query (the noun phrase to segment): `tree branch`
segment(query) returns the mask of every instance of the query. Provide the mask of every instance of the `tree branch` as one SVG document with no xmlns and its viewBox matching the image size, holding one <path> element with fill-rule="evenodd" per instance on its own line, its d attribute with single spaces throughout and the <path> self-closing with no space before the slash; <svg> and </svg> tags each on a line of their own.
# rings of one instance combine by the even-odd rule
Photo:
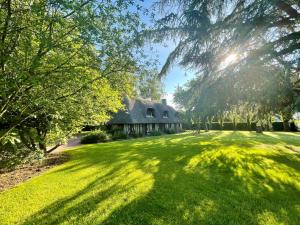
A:
<svg viewBox="0 0 300 225">
<path fill-rule="evenodd" d="M 72 15 L 78 10 L 79 10 L 83 7 L 91 2 L 92 2 L 92 0 L 88 0 L 84 2 L 78 7 L 78 8 L 72 11 L 63 17 L 63 18 L 67 18 Z"/>
</svg>

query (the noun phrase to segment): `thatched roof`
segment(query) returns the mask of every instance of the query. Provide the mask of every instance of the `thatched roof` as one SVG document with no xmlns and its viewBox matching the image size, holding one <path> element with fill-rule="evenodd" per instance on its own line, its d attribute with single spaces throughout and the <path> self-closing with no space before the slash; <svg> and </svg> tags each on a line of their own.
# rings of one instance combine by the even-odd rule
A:
<svg viewBox="0 0 300 225">
<path fill-rule="evenodd" d="M 180 123 L 176 110 L 170 106 L 157 101 L 152 101 L 141 99 L 132 99 L 124 98 L 123 103 L 125 106 L 125 110 L 121 110 L 115 114 L 112 118 L 107 124 L 136 124 L 157 123 Z M 154 109 L 154 117 L 146 117 L 146 113 L 148 108 Z M 163 118 L 163 115 L 166 110 L 168 113 L 168 118 Z"/>
</svg>

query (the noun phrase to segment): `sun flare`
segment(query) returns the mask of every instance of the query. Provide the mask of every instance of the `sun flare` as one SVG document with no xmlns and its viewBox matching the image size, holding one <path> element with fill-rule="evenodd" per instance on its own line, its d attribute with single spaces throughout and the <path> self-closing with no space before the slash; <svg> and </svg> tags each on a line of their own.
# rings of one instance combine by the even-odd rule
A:
<svg viewBox="0 0 300 225">
<path fill-rule="evenodd" d="M 225 69 L 228 66 L 234 63 L 238 60 L 238 55 L 235 53 L 231 53 L 229 54 L 225 57 L 224 58 L 222 62 L 221 63 L 219 68 L 221 69 Z"/>
<path fill-rule="evenodd" d="M 228 65 L 235 62 L 237 59 L 237 54 L 236 53 L 232 53 L 228 55 L 224 61 L 224 64 Z"/>
</svg>

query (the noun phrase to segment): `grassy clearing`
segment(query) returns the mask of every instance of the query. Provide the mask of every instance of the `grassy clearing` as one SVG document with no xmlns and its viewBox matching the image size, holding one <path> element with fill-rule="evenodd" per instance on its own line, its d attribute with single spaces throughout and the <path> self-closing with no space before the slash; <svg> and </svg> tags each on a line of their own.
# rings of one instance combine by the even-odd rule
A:
<svg viewBox="0 0 300 225">
<path fill-rule="evenodd" d="M 267 133 L 260 135 L 248 132 L 210 132 L 194 136 L 190 133 L 147 138 L 83 146 L 69 151 L 71 155 L 71 160 L 63 165 L 59 166 L 12 189 L 0 194 L 0 224 L 163 224 L 265 224 L 300 224 L 300 135 L 291 133 Z"/>
</svg>

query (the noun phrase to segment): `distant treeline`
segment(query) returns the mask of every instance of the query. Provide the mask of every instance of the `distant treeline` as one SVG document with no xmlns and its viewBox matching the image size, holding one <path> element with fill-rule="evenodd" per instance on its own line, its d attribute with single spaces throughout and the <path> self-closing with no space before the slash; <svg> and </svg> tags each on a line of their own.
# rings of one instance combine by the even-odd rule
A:
<svg viewBox="0 0 300 225">
<path fill-rule="evenodd" d="M 207 123 L 205 126 L 205 123 L 188 125 L 187 124 L 183 124 L 183 128 L 186 129 L 196 130 L 200 128 L 200 130 L 205 130 L 207 126 L 208 131 L 209 130 L 230 130 L 249 131 L 256 131 L 256 123 L 252 123 L 250 124 L 241 122 L 235 124 L 231 122 L 224 122 L 222 127 L 220 123 L 216 122 L 211 122 L 213 123 Z M 266 131 L 284 131 L 284 127 L 283 122 L 273 122 L 271 127 L 266 125 L 261 128 Z M 290 131 L 296 132 L 299 131 L 297 127 L 294 122 L 290 122 Z"/>
</svg>

